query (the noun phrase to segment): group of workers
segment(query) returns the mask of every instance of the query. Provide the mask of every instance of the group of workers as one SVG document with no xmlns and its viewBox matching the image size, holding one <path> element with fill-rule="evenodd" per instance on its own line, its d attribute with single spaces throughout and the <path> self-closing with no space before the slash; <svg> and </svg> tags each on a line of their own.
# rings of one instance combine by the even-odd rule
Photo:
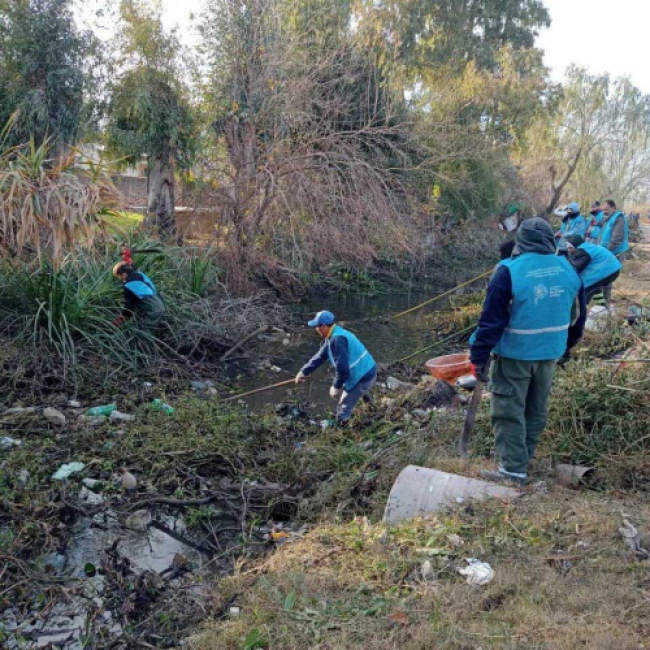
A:
<svg viewBox="0 0 650 650">
<path fill-rule="evenodd" d="M 530 464 L 547 421 L 547 406 L 557 363 L 570 359 L 570 352 L 582 337 L 587 317 L 587 304 L 600 289 L 611 297 L 611 286 L 620 273 L 625 255 L 629 248 L 627 218 L 610 200 L 602 206 L 597 202 L 592 205 L 590 219 L 582 218 L 578 204 L 567 205 L 560 230 L 556 233 L 546 219 L 532 218 L 521 223 L 514 241 L 505 242 L 500 246 L 501 258 L 490 281 L 477 329 L 471 339 L 470 357 L 473 373 L 478 381 L 489 383 L 491 392 L 491 419 L 499 465 L 497 471 L 482 471 L 485 479 L 527 484 Z M 355 335 L 338 325 L 332 312 L 322 310 L 308 324 L 324 339 L 318 352 L 300 371 L 294 380 L 299 384 L 328 360 L 335 370 L 330 396 L 338 399 L 337 420 L 342 426 L 348 422 L 359 399 L 367 397 L 377 378 L 376 363 L 364 345 Z"/>
<path fill-rule="evenodd" d="M 534 218 L 523 221 L 517 231 L 515 240 L 501 244 L 501 259 L 491 278 L 477 329 L 470 341 L 470 358 L 473 373 L 478 381 L 489 383 L 491 392 L 491 420 L 499 462 L 498 471 L 483 471 L 484 478 L 525 484 L 528 479 L 528 469 L 547 420 L 547 405 L 558 361 L 569 359 L 571 350 L 582 337 L 587 317 L 587 305 L 597 291 L 602 290 L 609 306 L 611 299 L 611 286 L 620 273 L 627 252 L 629 227 L 626 215 L 617 209 L 614 201 L 593 202 L 588 219 L 582 216 L 578 204 L 572 202 L 561 213 L 562 225 L 556 233 L 546 219 Z M 308 324 L 323 339 L 319 350 L 294 378 L 297 385 L 328 361 L 335 370 L 330 396 L 338 400 L 337 423 L 343 427 L 349 420 L 359 399 L 367 399 L 377 379 L 377 366 L 371 354 L 356 335 L 340 326 L 330 311 L 320 311 Z M 165 305 L 151 279 L 134 269 L 132 260 L 128 258 L 114 266 L 113 273 L 123 283 L 125 308 L 115 325 L 136 314 L 150 327 L 158 327 L 165 317 Z"/>
</svg>

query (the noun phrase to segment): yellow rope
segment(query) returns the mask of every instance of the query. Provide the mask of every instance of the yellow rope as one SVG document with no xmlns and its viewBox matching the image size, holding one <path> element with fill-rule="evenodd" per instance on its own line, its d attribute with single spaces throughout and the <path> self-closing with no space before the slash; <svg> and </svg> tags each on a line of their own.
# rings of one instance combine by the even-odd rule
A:
<svg viewBox="0 0 650 650">
<path fill-rule="evenodd" d="M 416 306 L 392 316 L 390 320 L 395 320 L 420 309 L 436 301 L 453 293 L 459 289 L 475 282 L 493 273 L 493 268 L 480 275 L 457 286 Z"/>
</svg>

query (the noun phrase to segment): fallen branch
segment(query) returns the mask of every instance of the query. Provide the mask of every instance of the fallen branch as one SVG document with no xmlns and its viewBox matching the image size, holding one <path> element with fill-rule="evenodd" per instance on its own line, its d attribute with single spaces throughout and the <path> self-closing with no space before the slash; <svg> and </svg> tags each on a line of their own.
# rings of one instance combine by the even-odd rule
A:
<svg viewBox="0 0 650 650">
<path fill-rule="evenodd" d="M 248 335 L 241 340 L 232 347 L 221 357 L 220 361 L 225 361 L 229 358 L 238 350 L 250 341 L 263 333 L 267 332 L 270 326 L 266 325 L 259 328 Z"/>
</svg>

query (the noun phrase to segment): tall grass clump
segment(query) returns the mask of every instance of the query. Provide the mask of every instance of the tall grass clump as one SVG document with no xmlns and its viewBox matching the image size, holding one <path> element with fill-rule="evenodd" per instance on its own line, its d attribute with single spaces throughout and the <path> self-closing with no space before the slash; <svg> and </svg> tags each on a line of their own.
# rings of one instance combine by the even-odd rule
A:
<svg viewBox="0 0 650 650">
<path fill-rule="evenodd" d="M 616 487 L 650 490 L 650 400 L 647 389 L 650 384 L 646 368 L 642 366 L 597 365 L 591 362 L 574 361 L 557 371 L 549 404 L 549 414 L 547 427 L 540 443 L 539 455 L 550 456 L 556 461 L 597 467 L 602 480 Z M 480 414 L 474 444 L 475 453 L 489 456 L 493 450 L 493 434 L 490 429 L 487 405 Z"/>
<path fill-rule="evenodd" d="M 110 238 L 98 238 L 92 250 L 77 249 L 61 259 L 57 266 L 49 259 L 5 258 L 0 267 L 0 338 L 8 348 L 23 350 L 16 358 L 21 363 L 50 361 L 47 373 L 60 374 L 61 386 L 72 380 L 103 384 L 124 371 L 133 371 L 162 364 L 180 369 L 191 364 L 216 362 L 229 347 L 248 333 L 265 325 L 279 325 L 283 312 L 273 301 L 262 295 L 246 298 L 231 298 L 220 280 L 221 269 L 211 252 L 172 246 L 161 248 L 145 234 L 132 233 L 128 242 L 115 234 Z M 151 277 L 164 298 L 167 309 L 167 321 L 162 331 L 154 333 L 139 328 L 136 317 L 120 327 L 112 324 L 124 305 L 121 284 L 112 277 L 111 270 L 125 245 L 137 249 L 156 249 L 156 253 L 135 255 L 135 266 Z M 30 375 L 43 374 L 40 370 L 31 370 Z"/>
<path fill-rule="evenodd" d="M 110 178 L 108 166 L 85 161 L 83 167 L 77 166 L 79 153 L 72 149 L 56 157 L 48 139 L 38 146 L 32 141 L 17 147 L 5 148 L 3 144 L 12 127 L 10 122 L 0 134 L 0 250 L 9 255 L 34 254 L 40 259 L 50 258 L 55 266 L 63 259 L 65 252 L 82 243 L 91 246 L 98 227 L 102 225 L 102 216 L 116 205 L 118 194 Z"/>
</svg>

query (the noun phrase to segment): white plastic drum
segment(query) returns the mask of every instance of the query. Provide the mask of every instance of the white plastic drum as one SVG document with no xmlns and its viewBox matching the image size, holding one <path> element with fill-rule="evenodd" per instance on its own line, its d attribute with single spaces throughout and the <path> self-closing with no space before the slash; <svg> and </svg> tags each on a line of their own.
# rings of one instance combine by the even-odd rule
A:
<svg viewBox="0 0 650 650">
<path fill-rule="evenodd" d="M 383 523 L 393 525 L 405 520 L 426 515 L 440 510 L 447 506 L 468 500 L 481 500 L 489 498 L 511 499 L 519 496 L 519 492 L 513 488 L 426 468 L 415 466 L 407 466 L 399 475 L 390 493 L 384 513 Z"/>
</svg>

